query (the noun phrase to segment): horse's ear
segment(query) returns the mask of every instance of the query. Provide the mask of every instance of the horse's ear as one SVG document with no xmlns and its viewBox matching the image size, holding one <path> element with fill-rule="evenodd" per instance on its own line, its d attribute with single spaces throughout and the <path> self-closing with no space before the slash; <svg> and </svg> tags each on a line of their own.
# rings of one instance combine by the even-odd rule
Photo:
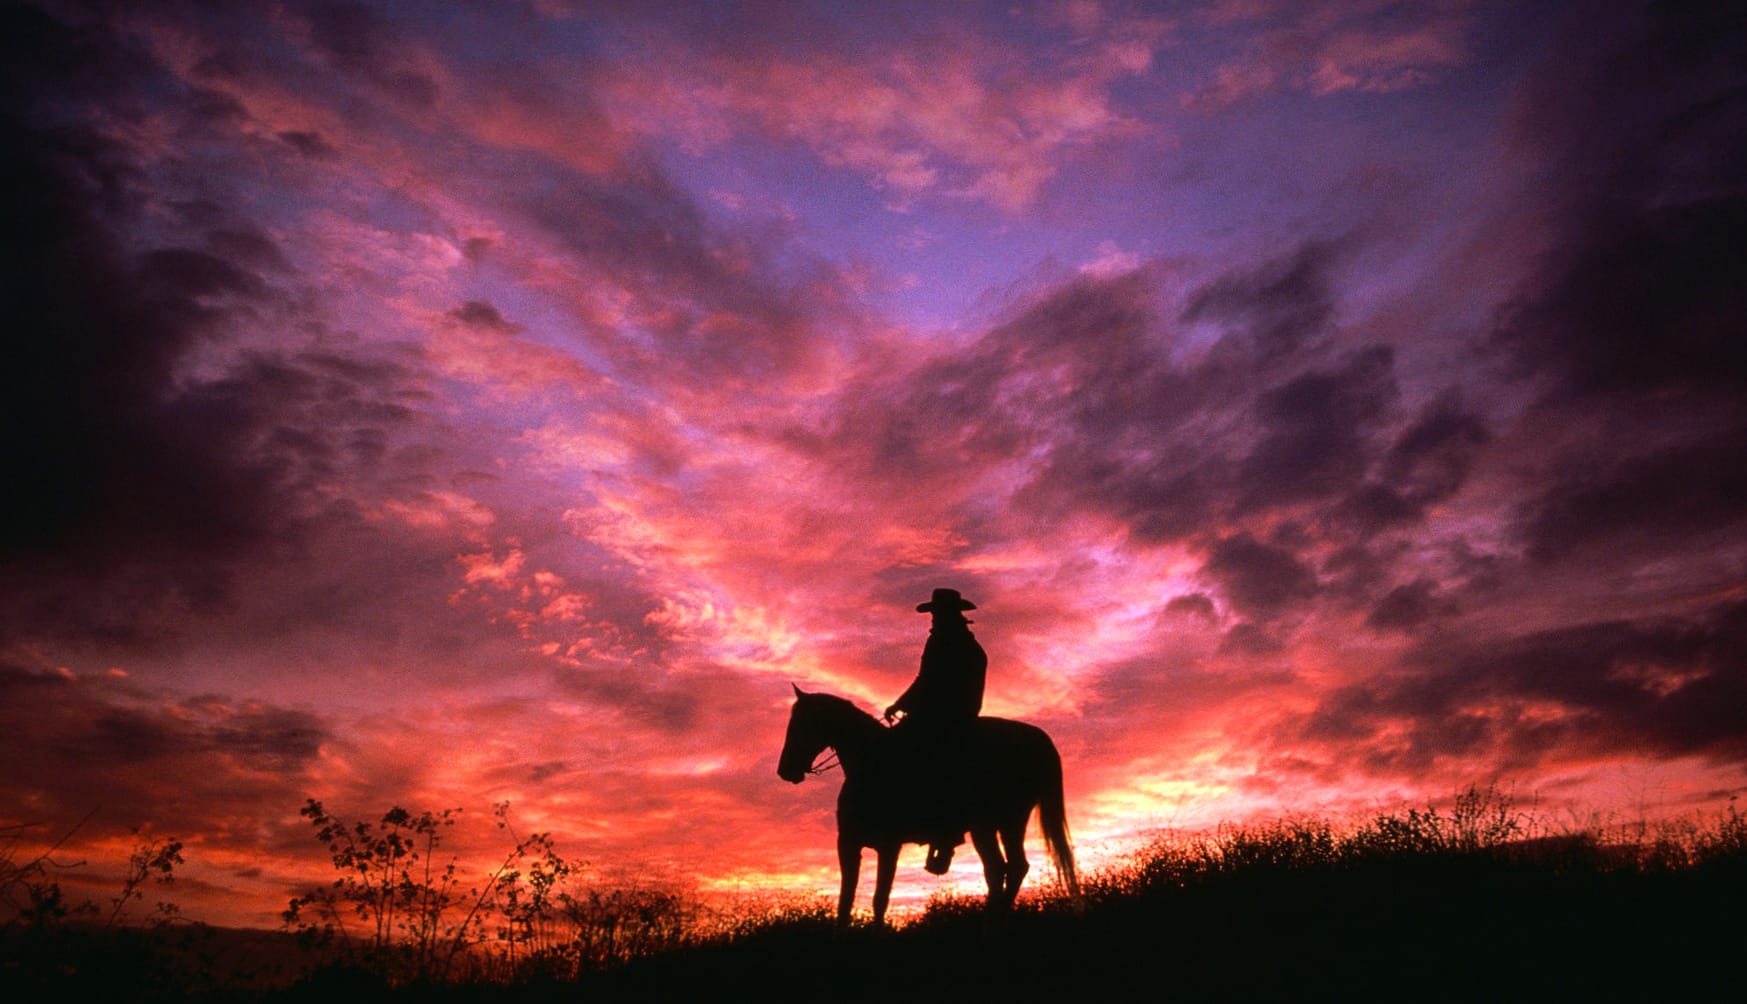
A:
<svg viewBox="0 0 1747 1004">
<path fill-rule="evenodd" d="M 795 695 L 798 698 L 805 696 L 804 692 L 795 684 L 791 683 L 791 687 L 793 688 Z"/>
</svg>

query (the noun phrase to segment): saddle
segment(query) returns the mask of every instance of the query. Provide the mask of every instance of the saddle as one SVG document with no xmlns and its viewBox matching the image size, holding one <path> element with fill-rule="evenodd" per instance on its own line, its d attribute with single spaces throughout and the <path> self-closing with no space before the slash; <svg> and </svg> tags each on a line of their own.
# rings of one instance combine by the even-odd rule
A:
<svg viewBox="0 0 1747 1004">
<path fill-rule="evenodd" d="M 924 869 L 939 876 L 948 871 L 956 847 L 963 842 L 969 816 L 964 807 L 972 794 L 974 775 L 972 768 L 977 746 L 976 721 L 968 722 L 965 727 L 947 727 L 905 719 L 891 729 L 892 741 L 908 801 L 914 807 L 923 832 L 928 836 L 930 848 Z"/>
</svg>

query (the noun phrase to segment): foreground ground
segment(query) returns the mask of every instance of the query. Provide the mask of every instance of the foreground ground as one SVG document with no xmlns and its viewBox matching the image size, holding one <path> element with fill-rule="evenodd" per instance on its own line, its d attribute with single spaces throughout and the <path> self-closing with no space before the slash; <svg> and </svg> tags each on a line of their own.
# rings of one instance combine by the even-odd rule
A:
<svg viewBox="0 0 1747 1004">
<path fill-rule="evenodd" d="M 128 932 L 1 929 L 0 982 L 29 1000 L 84 999 L 250 1001 L 583 1001 L 725 999 L 838 1002 L 868 1000 L 1068 1000 L 1142 994 L 1188 999 L 1309 999 L 1521 1000 L 1738 998 L 1744 983 L 1739 956 L 1747 931 L 1747 821 L 1732 814 L 1721 828 L 1680 841 L 1623 846 L 1579 838 L 1523 840 L 1507 816 L 1452 825 L 1450 818 L 1411 812 L 1344 835 L 1315 822 L 1285 825 L 1157 846 L 1125 868 L 1089 878 L 1082 898 L 1037 894 L 999 924 L 990 924 L 972 902 L 942 902 L 902 929 L 837 928 L 818 907 L 797 907 L 609 965 L 522 967 L 508 979 L 434 986 L 392 981 L 368 960 L 301 968 L 287 936 L 181 928 Z"/>
<path fill-rule="evenodd" d="M 853 931 L 845 938 L 816 925 L 773 930 L 740 943 L 703 947 L 597 976 L 580 987 L 593 999 L 653 999 L 711 993 L 797 1000 L 956 999 L 1062 1000 L 1138 992 L 1194 999 L 1270 998 L 1562 1000 L 1630 994 L 1656 1000 L 1742 991 L 1741 948 L 1747 941 L 1743 875 L 1570 875 L 1454 866 L 1432 870 L 1401 868 L 1354 874 L 1279 876 L 1098 903 L 1081 913 L 1055 908 L 1023 914 L 992 932 L 972 913 L 937 914 L 900 932 Z"/>
</svg>

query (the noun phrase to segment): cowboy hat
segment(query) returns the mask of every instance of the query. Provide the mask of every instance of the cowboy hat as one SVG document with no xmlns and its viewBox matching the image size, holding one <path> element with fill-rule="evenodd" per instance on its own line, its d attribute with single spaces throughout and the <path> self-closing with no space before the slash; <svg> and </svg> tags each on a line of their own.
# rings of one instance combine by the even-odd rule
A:
<svg viewBox="0 0 1747 1004">
<path fill-rule="evenodd" d="M 933 591 L 931 600 L 917 606 L 917 612 L 931 612 L 937 610 L 967 611 L 976 609 L 975 605 L 969 601 L 962 598 L 959 592 L 953 589 L 938 588 Z"/>
</svg>

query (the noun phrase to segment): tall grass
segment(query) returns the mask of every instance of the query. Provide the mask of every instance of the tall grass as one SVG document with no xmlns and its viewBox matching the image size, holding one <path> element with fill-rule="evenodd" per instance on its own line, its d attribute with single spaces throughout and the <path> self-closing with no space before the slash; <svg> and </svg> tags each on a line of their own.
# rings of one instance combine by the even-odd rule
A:
<svg viewBox="0 0 1747 1004">
<path fill-rule="evenodd" d="M 539 987 L 592 1000 L 744 995 L 833 999 L 1065 996 L 1127 983 L 1148 991 L 1192 997 L 1379 996 L 1558 999 L 1628 990 L 1689 995 L 1731 978 L 1747 899 L 1747 817 L 1737 811 L 1650 824 L 1554 825 L 1498 787 L 1472 787 L 1440 806 L 1411 807 L 1350 821 L 1305 815 L 1193 833 L 1162 833 L 1135 854 L 1084 877 L 1082 898 L 1072 900 L 1038 884 L 994 927 L 975 896 L 940 896 L 894 932 L 861 923 L 839 930 L 825 896 L 801 895 L 710 905 L 683 890 L 585 887 L 544 834 L 519 839 L 489 884 L 460 893 L 400 888 L 403 878 L 443 877 L 427 832 L 415 855 L 371 825 L 344 824 L 355 840 L 338 846 L 389 852 L 366 864 L 341 854 L 363 900 L 362 930 L 402 932 L 379 950 L 347 951 L 329 937 L 324 954 L 305 956 L 302 978 L 274 980 L 306 996 L 335 996 L 339 991 L 507 993 Z M 16 924 L 0 927 L 0 965 L 9 984 L 53 993 L 55 960 L 19 959 L 19 947 L 53 945 Z M 441 933 L 460 948 L 440 970 L 414 966 L 436 922 L 417 913 L 447 895 L 451 909 Z M 146 941 L 83 943 L 77 963 L 102 972 L 105 952 L 134 972 L 144 971 Z M 224 984 L 185 963 L 154 968 L 206 993 Z M 368 904 L 399 903 L 383 928 Z M 226 950 L 208 942 L 204 959 L 223 958 Z M 421 817 L 390 815 L 389 828 Z"/>
<path fill-rule="evenodd" d="M 1732 806 L 1717 816 L 1561 828 L 1515 802 L 1510 792 L 1496 786 L 1474 786 L 1457 793 L 1448 807 L 1411 807 L 1347 824 L 1321 816 L 1300 816 L 1239 826 L 1223 825 L 1210 832 L 1160 834 L 1124 861 L 1095 874 L 1088 883 L 1089 895 L 1106 898 L 1153 894 L 1218 880 L 1264 881 L 1284 877 L 1408 867 L 1423 870 L 1454 866 L 1506 866 L 1555 874 L 1645 874 L 1747 867 L 1747 818 Z"/>
</svg>

